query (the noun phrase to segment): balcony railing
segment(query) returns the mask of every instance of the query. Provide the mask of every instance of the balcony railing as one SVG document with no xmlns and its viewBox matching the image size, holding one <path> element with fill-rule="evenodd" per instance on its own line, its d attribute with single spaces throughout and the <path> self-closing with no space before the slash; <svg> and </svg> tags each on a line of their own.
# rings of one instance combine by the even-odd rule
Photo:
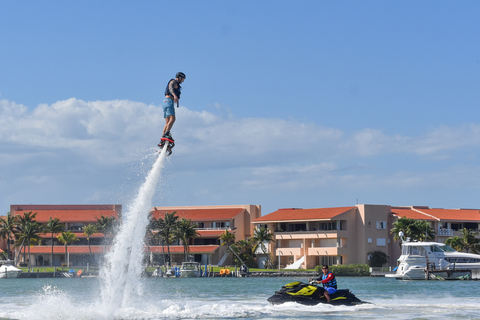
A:
<svg viewBox="0 0 480 320">
<path fill-rule="evenodd" d="M 300 230 L 288 231 L 277 229 L 276 228 L 275 233 L 307 233 L 324 232 L 333 232 L 346 231 L 345 229 L 339 230 L 320 230 L 315 228 L 311 228 L 308 230 Z"/>
<path fill-rule="evenodd" d="M 438 236 L 453 236 L 453 229 L 445 229 L 443 228 L 438 230 Z"/>
</svg>

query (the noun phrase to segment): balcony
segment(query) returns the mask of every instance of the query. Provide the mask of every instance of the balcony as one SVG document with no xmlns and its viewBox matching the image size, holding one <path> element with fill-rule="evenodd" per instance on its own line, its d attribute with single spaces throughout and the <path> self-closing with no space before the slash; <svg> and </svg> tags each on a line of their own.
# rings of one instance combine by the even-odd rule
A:
<svg viewBox="0 0 480 320">
<path fill-rule="evenodd" d="M 345 238 L 346 230 L 339 230 L 341 231 L 334 230 L 328 231 L 318 230 L 316 231 L 299 231 L 279 232 L 275 232 L 275 240 L 292 239 L 334 239 L 339 238 L 343 234 Z"/>
<path fill-rule="evenodd" d="M 443 229 L 439 229 L 437 235 L 440 236 L 445 236 L 452 237 L 453 235 L 453 229 L 447 229 L 441 228 Z"/>
<path fill-rule="evenodd" d="M 275 255 L 278 256 L 303 256 L 303 252 L 304 252 L 303 248 L 277 248 L 275 252 Z"/>
<path fill-rule="evenodd" d="M 308 256 L 336 256 L 340 253 L 338 253 L 338 248 L 336 247 L 309 247 L 307 253 L 308 251 Z"/>
</svg>

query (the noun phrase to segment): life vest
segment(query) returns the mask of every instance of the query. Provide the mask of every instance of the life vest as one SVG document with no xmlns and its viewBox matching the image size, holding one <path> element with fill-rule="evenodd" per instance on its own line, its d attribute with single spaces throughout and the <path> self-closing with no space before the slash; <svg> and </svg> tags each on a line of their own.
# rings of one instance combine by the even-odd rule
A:
<svg viewBox="0 0 480 320">
<path fill-rule="evenodd" d="M 165 91 L 165 96 L 167 96 L 168 95 L 174 97 L 173 93 L 179 98 L 177 99 L 180 99 L 181 91 L 181 87 L 177 80 L 173 79 L 171 79 L 167 84 Z M 169 89 L 169 85 L 171 81 L 175 81 L 176 85 L 177 83 L 178 88 L 174 88 L 174 92 L 172 93 L 171 93 Z"/>
<path fill-rule="evenodd" d="M 326 275 L 322 275 L 322 280 L 323 280 L 327 279 L 328 275 L 332 274 L 333 278 L 328 282 L 323 284 L 324 287 L 332 287 L 336 289 L 337 289 L 337 284 L 336 279 L 332 272 L 330 272 Z"/>
</svg>

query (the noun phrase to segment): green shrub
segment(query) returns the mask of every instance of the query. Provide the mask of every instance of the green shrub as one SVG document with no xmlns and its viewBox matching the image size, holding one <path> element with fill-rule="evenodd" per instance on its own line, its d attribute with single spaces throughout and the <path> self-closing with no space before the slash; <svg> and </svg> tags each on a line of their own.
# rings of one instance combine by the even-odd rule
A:
<svg viewBox="0 0 480 320">
<path fill-rule="evenodd" d="M 329 266 L 329 271 L 334 272 L 332 273 L 336 276 L 368 276 L 370 275 L 369 266 L 366 264 L 351 264 L 349 265 L 348 265 Z M 322 274 L 322 266 L 316 266 L 314 270 L 320 274 Z"/>
</svg>

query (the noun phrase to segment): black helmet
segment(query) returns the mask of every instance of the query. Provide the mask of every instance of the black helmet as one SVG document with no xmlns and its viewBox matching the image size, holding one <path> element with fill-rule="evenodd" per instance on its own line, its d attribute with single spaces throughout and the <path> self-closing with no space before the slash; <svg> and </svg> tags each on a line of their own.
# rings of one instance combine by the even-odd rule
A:
<svg viewBox="0 0 480 320">
<path fill-rule="evenodd" d="M 177 72 L 176 74 L 176 78 L 182 77 L 182 78 L 186 79 L 186 77 L 184 73 L 182 72 Z"/>
</svg>

